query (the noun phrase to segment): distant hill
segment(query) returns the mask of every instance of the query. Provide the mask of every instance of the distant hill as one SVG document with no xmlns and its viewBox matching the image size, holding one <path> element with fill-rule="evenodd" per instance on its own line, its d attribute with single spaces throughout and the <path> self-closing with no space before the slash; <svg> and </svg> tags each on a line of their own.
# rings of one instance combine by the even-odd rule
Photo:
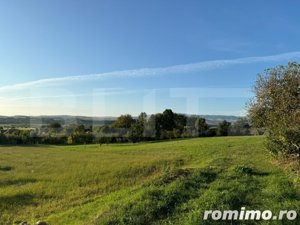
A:
<svg viewBox="0 0 300 225">
<path fill-rule="evenodd" d="M 220 115 L 199 115 L 202 117 L 206 119 L 207 124 L 212 125 L 217 125 L 224 120 L 225 120 L 232 123 L 236 121 L 236 120 L 241 117 L 234 116 Z"/>
<path fill-rule="evenodd" d="M 66 115 L 46 116 L 23 116 L 0 116 L 0 125 L 5 126 L 3 125 L 26 126 L 35 127 L 37 126 L 46 125 L 52 122 L 58 122 L 63 125 L 78 124 L 82 124 L 86 126 L 92 125 L 97 126 L 107 124 L 111 124 L 117 117 L 97 117 L 75 116 Z M 230 122 L 235 122 L 238 117 L 234 116 L 216 115 L 201 115 L 201 117 L 204 117 L 209 125 L 217 125 L 220 121 L 226 120 Z"/>
<path fill-rule="evenodd" d="M 32 127 L 44 125 L 48 124 L 52 122 L 58 122 L 62 124 L 63 125 L 78 124 L 82 124 L 86 126 L 95 125 L 99 125 L 110 124 L 117 118 L 113 117 L 94 117 L 76 116 L 62 115 L 59 115 L 55 116 L 0 116 L 0 125 L 7 125 L 26 126 L 30 126 Z"/>
</svg>

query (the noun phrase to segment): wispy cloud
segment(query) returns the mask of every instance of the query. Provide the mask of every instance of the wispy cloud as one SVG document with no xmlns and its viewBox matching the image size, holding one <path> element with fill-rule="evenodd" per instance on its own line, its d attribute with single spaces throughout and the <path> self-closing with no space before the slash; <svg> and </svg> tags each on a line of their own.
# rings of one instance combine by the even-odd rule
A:
<svg viewBox="0 0 300 225">
<path fill-rule="evenodd" d="M 226 60 L 228 59 L 218 60 L 204 61 L 196 63 L 184 64 L 164 67 L 150 68 L 144 68 L 128 70 L 117 71 L 94 74 L 81 75 L 73 76 L 69 76 L 54 78 L 43 79 L 27 82 L 4 86 L 0 87 L 0 92 L 19 90 L 27 89 L 44 86 L 55 85 L 63 83 L 81 81 L 97 80 L 119 78 L 131 78 L 146 77 L 163 75 L 170 74 L 186 73 L 216 69 L 226 66 L 264 62 L 272 62 L 284 60 L 291 60 L 296 58 L 300 58 L 300 51 L 295 52 L 291 52 L 280 54 L 266 56 L 252 57 L 248 57 Z"/>
<path fill-rule="evenodd" d="M 172 97 L 183 97 L 188 99 L 211 98 L 248 98 L 252 97 L 251 90 L 250 88 L 169 88 L 139 89 L 133 89 L 111 88 L 106 89 L 99 89 L 99 90 L 87 93 L 68 94 L 48 95 L 33 95 L 18 97 L 0 97 L 0 103 L 9 102 L 16 102 L 29 100 L 32 101 L 36 99 L 38 100 L 53 99 L 73 99 L 83 97 L 108 96 L 119 95 L 143 94 L 158 93 L 166 93 Z"/>
<path fill-rule="evenodd" d="M 29 100 L 33 100 L 38 99 L 38 100 L 45 99 L 54 99 L 58 98 L 60 99 L 65 98 L 63 99 L 72 98 L 87 97 L 104 96 L 121 95 L 125 95 L 141 93 L 147 93 L 153 90 L 151 89 L 145 89 L 129 90 L 117 88 L 111 88 L 107 89 L 103 89 L 101 90 L 88 93 L 70 94 L 49 95 L 41 95 L 35 96 L 37 95 L 32 96 L 14 97 L 8 97 L 4 98 L 0 97 L 0 103 L 5 102 L 13 102 Z"/>
</svg>

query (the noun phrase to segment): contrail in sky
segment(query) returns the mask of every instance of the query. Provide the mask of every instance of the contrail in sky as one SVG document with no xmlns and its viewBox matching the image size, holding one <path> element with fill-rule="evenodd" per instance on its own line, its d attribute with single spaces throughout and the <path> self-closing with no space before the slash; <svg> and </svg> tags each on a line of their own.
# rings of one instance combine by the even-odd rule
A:
<svg viewBox="0 0 300 225">
<path fill-rule="evenodd" d="M 220 68 L 227 66 L 235 65 L 256 63 L 263 62 L 274 62 L 284 60 L 291 60 L 296 58 L 300 58 L 300 51 L 295 52 L 291 52 L 280 54 L 265 56 L 252 57 L 248 57 L 233 59 L 229 59 L 204 61 L 196 63 L 185 64 L 163 67 L 134 69 L 100 73 L 96 74 L 79 75 L 75 76 L 69 76 L 53 78 L 43 79 L 27 82 L 9 85 L 0 87 L 0 92 L 5 92 L 10 91 L 27 89 L 49 85 L 56 85 L 60 83 L 79 81 L 99 80 L 103 79 L 124 78 L 130 78 L 147 77 L 164 75 L 169 74 L 176 74 L 193 72 L 209 70 Z"/>
</svg>

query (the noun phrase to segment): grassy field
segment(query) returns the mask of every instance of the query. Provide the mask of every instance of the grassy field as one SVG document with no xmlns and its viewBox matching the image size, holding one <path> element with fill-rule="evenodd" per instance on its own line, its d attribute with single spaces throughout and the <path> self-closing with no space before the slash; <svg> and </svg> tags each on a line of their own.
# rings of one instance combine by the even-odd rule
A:
<svg viewBox="0 0 300 225">
<path fill-rule="evenodd" d="M 35 222 L 39 220 L 44 220 L 50 224 L 55 225 L 130 224 L 134 225 L 143 224 L 214 224 L 211 220 L 206 222 L 202 220 L 204 210 L 215 209 L 240 209 L 243 205 L 248 209 L 272 210 L 274 214 L 281 209 L 293 209 L 300 212 L 300 195 L 295 176 L 276 165 L 263 146 L 264 137 L 224 137 L 222 138 L 203 138 L 152 143 L 127 144 L 64 146 L 0 147 L 0 224 L 17 224 L 21 221 Z M 258 221 L 257 224 L 299 224 L 299 221 Z M 245 222 L 224 222 L 224 224 L 255 224 L 255 221 Z"/>
</svg>

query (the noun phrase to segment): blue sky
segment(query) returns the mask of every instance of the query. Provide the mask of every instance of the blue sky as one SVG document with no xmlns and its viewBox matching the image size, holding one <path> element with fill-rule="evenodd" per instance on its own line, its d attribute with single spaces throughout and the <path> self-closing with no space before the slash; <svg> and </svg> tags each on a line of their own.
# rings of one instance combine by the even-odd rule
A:
<svg viewBox="0 0 300 225">
<path fill-rule="evenodd" d="M 0 4 L 0 115 L 48 115 L 63 114 L 97 116 L 115 116 L 126 113 L 136 115 L 140 112 L 154 113 L 170 108 L 178 112 L 193 114 L 211 114 L 244 115 L 246 103 L 251 96 L 250 90 L 254 83 L 257 75 L 267 68 L 293 61 L 300 61 L 300 18 L 299 14 L 300 2 L 296 0 L 280 1 L 216 1 L 181 1 L 177 0 L 155 1 L 117 1 L 113 0 L 93 1 L 69 1 L 65 0 L 55 1 L 26 1 L 2 0 Z"/>
</svg>

